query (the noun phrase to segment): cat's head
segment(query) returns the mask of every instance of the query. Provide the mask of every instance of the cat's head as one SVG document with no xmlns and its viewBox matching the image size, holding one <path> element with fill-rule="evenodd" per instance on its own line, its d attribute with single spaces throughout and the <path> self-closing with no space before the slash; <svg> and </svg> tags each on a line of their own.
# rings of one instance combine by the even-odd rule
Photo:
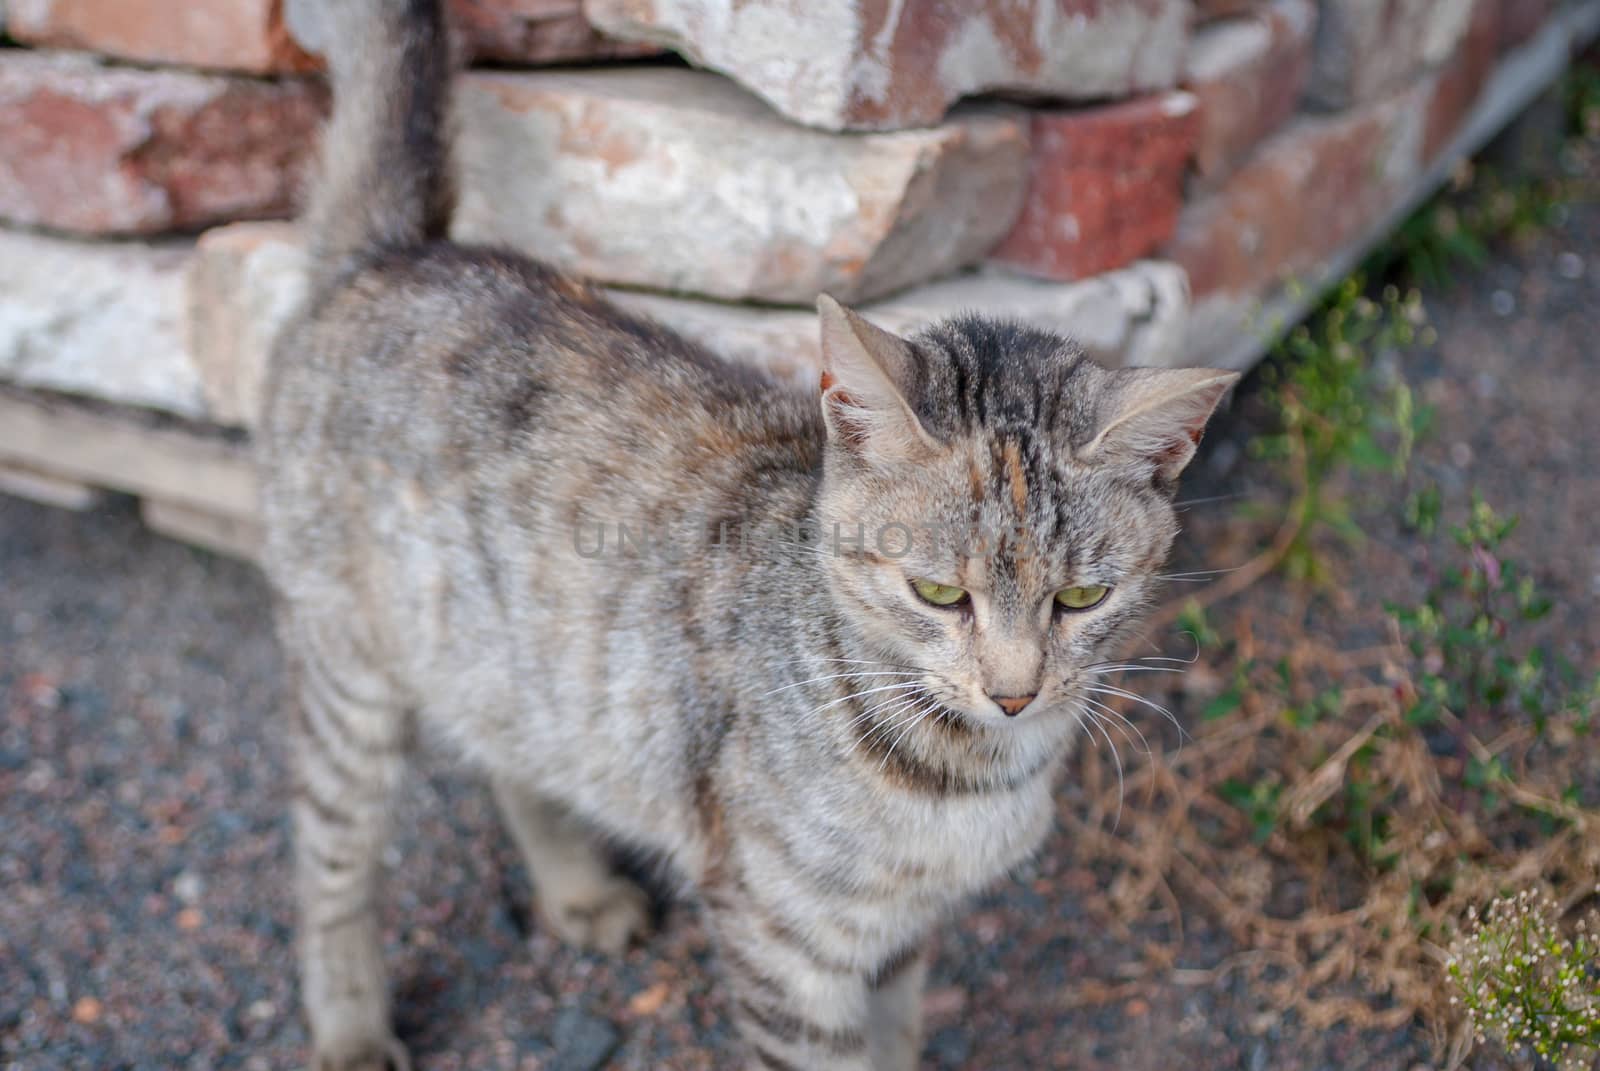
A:
<svg viewBox="0 0 1600 1071">
<path fill-rule="evenodd" d="M 1193 455 L 1204 425 L 1237 374 L 1215 370 L 1105 369 L 1087 359 L 1075 343 L 1048 332 L 977 317 L 955 317 L 906 340 L 883 331 L 825 297 L 820 300 L 823 360 L 822 403 L 828 438 L 818 513 L 820 544 L 839 614 L 873 659 L 918 670 L 925 694 L 967 718 L 990 723 L 1065 716 L 1075 710 L 1095 664 L 1112 658 L 1150 606 L 1159 571 L 1178 529 L 1173 503 L 1177 477 Z"/>
</svg>

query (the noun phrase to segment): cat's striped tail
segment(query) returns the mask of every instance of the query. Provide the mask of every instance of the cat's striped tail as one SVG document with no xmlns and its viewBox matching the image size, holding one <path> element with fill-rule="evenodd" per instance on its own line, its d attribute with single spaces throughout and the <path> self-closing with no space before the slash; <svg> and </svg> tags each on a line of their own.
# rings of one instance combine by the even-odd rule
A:
<svg viewBox="0 0 1600 1071">
<path fill-rule="evenodd" d="M 307 217 L 311 248 L 313 294 L 321 291 L 376 253 L 446 236 L 455 199 L 450 134 L 450 81 L 453 65 L 443 0 L 312 0 L 317 35 L 329 64 L 334 95 L 334 115 L 324 135 L 321 175 Z"/>
</svg>

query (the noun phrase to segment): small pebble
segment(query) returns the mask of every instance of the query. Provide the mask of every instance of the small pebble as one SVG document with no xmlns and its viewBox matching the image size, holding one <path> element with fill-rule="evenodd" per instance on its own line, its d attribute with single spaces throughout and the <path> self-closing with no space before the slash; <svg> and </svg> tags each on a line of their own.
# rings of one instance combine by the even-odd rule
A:
<svg viewBox="0 0 1600 1071">
<path fill-rule="evenodd" d="M 277 1014 L 276 1006 L 271 1001 L 263 999 L 251 1003 L 247 1010 L 247 1014 L 250 1019 L 257 1021 L 269 1021 L 275 1018 Z"/>
<path fill-rule="evenodd" d="M 666 982 L 659 982 L 636 994 L 629 1002 L 629 1011 L 635 1015 L 644 1016 L 654 1015 L 664 1004 L 670 992 L 670 988 Z"/>
<path fill-rule="evenodd" d="M 72 1014 L 74 1021 L 84 1025 L 88 1025 L 98 1022 L 101 1017 L 103 1010 L 102 1002 L 93 996 L 85 996 L 78 999 L 73 1005 Z"/>
<path fill-rule="evenodd" d="M 1449 447 L 1449 454 L 1451 462 L 1457 469 L 1465 469 L 1471 464 L 1473 457 L 1473 452 L 1469 444 L 1462 442 L 1456 442 Z"/>
<path fill-rule="evenodd" d="M 204 882 L 199 876 L 189 871 L 182 871 L 173 882 L 173 893 L 179 901 L 187 905 L 191 905 L 197 902 L 204 892 Z"/>
<path fill-rule="evenodd" d="M 558 1013 L 553 1028 L 550 1041 L 557 1055 L 550 1065 L 552 1071 L 597 1071 L 605 1065 L 622 1040 L 615 1027 L 606 1019 L 574 1007 L 566 1007 Z"/>
<path fill-rule="evenodd" d="M 199 928 L 203 922 L 203 916 L 199 910 L 191 907 L 179 911 L 175 918 L 176 923 L 179 928 L 185 931 L 191 932 Z"/>
<path fill-rule="evenodd" d="M 1581 255 L 1571 252 L 1564 252 L 1558 256 L 1556 263 L 1558 273 L 1565 278 L 1575 280 L 1581 278 L 1585 271 L 1585 264 Z"/>
<path fill-rule="evenodd" d="M 966 1007 L 968 995 L 964 988 L 953 986 L 929 989 L 923 996 L 923 1010 L 925 1015 L 931 1018 L 949 1017 L 959 1015 Z"/>
<path fill-rule="evenodd" d="M 1508 290 L 1498 289 L 1491 294 L 1490 301 L 1492 312 L 1501 317 L 1507 317 L 1513 314 L 1516 308 L 1516 301 L 1514 297 Z"/>
<path fill-rule="evenodd" d="M 955 1068 L 968 1066 L 972 1056 L 973 1041 L 969 1033 L 958 1027 L 947 1027 L 934 1033 L 929 1039 L 925 1047 L 935 1066 L 942 1068 Z"/>
</svg>

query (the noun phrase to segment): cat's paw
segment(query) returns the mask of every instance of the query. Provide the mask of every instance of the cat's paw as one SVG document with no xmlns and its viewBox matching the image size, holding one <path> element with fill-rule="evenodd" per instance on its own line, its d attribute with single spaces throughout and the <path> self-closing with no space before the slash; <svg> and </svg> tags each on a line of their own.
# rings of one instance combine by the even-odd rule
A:
<svg viewBox="0 0 1600 1071">
<path fill-rule="evenodd" d="M 541 915 L 552 931 L 566 943 L 585 949 L 613 955 L 622 953 L 635 939 L 649 931 L 651 917 L 651 902 L 644 890 L 629 880 L 613 876 L 578 895 L 575 891 L 551 897 L 541 904 Z"/>
<path fill-rule="evenodd" d="M 331 1044 L 318 1044 L 309 1071 L 411 1071 L 412 1066 L 405 1046 L 391 1035 L 363 1040 L 350 1039 Z"/>
</svg>

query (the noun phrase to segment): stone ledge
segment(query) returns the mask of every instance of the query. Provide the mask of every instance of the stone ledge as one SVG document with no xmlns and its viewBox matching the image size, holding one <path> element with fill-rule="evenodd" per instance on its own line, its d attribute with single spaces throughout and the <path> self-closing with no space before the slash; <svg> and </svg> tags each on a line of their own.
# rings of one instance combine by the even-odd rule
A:
<svg viewBox="0 0 1600 1071">
<path fill-rule="evenodd" d="M 248 448 L 242 441 L 209 429 L 131 409 L 0 387 L 0 465 L 23 468 L 52 477 L 162 500 L 199 511 L 237 518 L 251 518 L 256 512 L 256 479 Z"/>
<path fill-rule="evenodd" d="M 1451 136 L 1427 164 L 1344 244 L 1298 274 L 1289 285 L 1267 286 L 1254 292 L 1220 292 L 1196 297 L 1191 313 L 1190 361 L 1240 370 L 1254 365 L 1289 327 L 1301 321 L 1316 305 L 1324 293 L 1358 267 L 1368 252 L 1444 185 L 1461 161 L 1469 158 L 1561 76 L 1574 56 L 1600 37 L 1600 0 L 1584 0 L 1561 9 L 1541 31 L 1504 56 Z"/>
<path fill-rule="evenodd" d="M 1332 110 L 1347 108 L 1390 94 L 1448 59 L 1465 33 L 1478 0 L 1321 0 L 1314 42 L 1313 65 L 1306 99 L 1318 108 Z"/>
<path fill-rule="evenodd" d="M 193 244 L 104 244 L 0 231 L 0 380 L 243 428 L 253 425 L 263 373 L 276 333 L 304 296 L 304 252 L 296 226 L 285 223 L 253 223 L 214 228 Z M 1151 262 L 1069 284 L 1012 277 L 993 270 L 948 278 L 863 307 L 863 312 L 893 329 L 909 331 L 961 310 L 982 309 L 1071 333 L 1097 358 L 1108 363 L 1167 364 L 1178 362 L 1188 301 L 1184 275 L 1175 265 Z M 764 368 L 780 378 L 810 380 L 817 361 L 815 317 L 809 310 L 732 305 L 614 289 L 609 294 L 620 306 L 648 315 L 732 360 Z"/>
<path fill-rule="evenodd" d="M 81 512 L 96 507 L 106 498 L 100 489 L 85 483 L 48 474 L 33 468 L 14 464 L 0 464 L 0 492 L 48 505 Z"/>
<path fill-rule="evenodd" d="M 256 560 L 262 543 L 259 524 L 252 518 L 241 518 L 146 497 L 140 504 L 141 516 L 147 526 L 154 531 L 180 541 L 194 544 L 217 553 L 246 560 Z"/>
<path fill-rule="evenodd" d="M 450 16 L 464 52 L 469 58 L 519 64 L 548 64 L 612 59 L 659 54 L 659 45 L 610 38 L 599 32 L 582 13 L 582 0 L 449 0 Z M 281 0 L 288 35 L 307 53 L 324 52 L 326 32 L 319 8 L 328 0 Z"/>
<path fill-rule="evenodd" d="M 1027 182 L 1028 135 L 1025 113 L 1016 107 L 974 104 L 933 129 L 842 137 L 794 126 L 730 82 L 707 73 L 662 68 L 530 73 L 468 73 L 459 90 L 461 195 L 453 232 L 459 240 L 507 245 L 594 281 L 735 300 L 807 304 L 821 291 L 847 301 L 870 299 L 945 274 L 978 260 L 1007 232 L 1019 209 Z"/>
<path fill-rule="evenodd" d="M 860 308 L 862 313 L 891 330 L 910 332 L 944 316 L 971 309 L 1011 317 L 1075 335 L 1093 356 L 1110 364 L 1179 364 L 1188 300 L 1184 275 L 1175 265 L 1151 262 L 1069 285 L 986 272 L 942 280 Z M 296 228 L 285 224 L 242 224 L 216 230 L 203 237 L 189 271 L 190 342 L 215 418 L 248 426 L 257 410 L 260 381 L 275 333 L 303 290 L 303 249 Z M 810 385 L 818 362 L 816 318 L 810 310 L 762 308 L 700 301 L 614 289 L 608 295 L 623 308 L 646 315 L 732 361 L 763 368 L 776 377 Z"/>
<path fill-rule="evenodd" d="M 1097 360 L 1110 365 L 1172 366 L 1182 363 L 1182 340 L 1188 305 L 1187 287 L 1181 269 L 1164 262 L 1140 262 L 1122 270 L 1071 283 L 1042 281 L 987 270 L 925 285 L 858 310 L 870 320 L 892 331 L 908 335 L 940 319 L 970 310 L 1012 319 L 1071 335 Z M 688 301 L 643 293 L 615 291 L 610 296 L 622 307 L 645 314 L 728 358 L 764 367 L 778 376 L 811 386 L 820 367 L 815 314 L 808 311 L 759 309 Z"/>
<path fill-rule="evenodd" d="M 1315 0 L 1273 0 L 1238 16 L 1209 23 L 1198 29 L 1186 61 L 1185 87 L 1199 99 L 1200 115 L 1194 169 L 1204 185 L 1214 186 L 1239 166 L 1265 138 L 1289 121 L 1303 92 L 1310 72 L 1312 36 L 1317 16 Z"/>
<path fill-rule="evenodd" d="M 31 387 L 108 398 L 124 404 L 154 408 L 197 420 L 207 417 L 200 380 L 183 344 L 183 278 L 192 247 L 187 243 L 91 243 L 0 229 L 0 380 Z"/>
<path fill-rule="evenodd" d="M 313 55 L 322 45 L 317 6 L 327 0 L 14 0 L 9 25 L 12 37 L 29 46 L 84 50 L 137 62 L 259 74 L 305 72 L 321 65 Z M 527 64 L 585 61 L 646 55 L 659 52 L 658 47 L 604 37 L 583 17 L 581 0 L 450 0 L 452 18 L 466 53 L 475 59 Z M 4 2 L 0 0 L 0 26 L 4 26 Z"/>
<path fill-rule="evenodd" d="M 827 129 L 900 129 L 937 123 L 954 100 L 977 93 L 1005 90 L 1065 99 L 1096 100 L 1173 87 L 1180 72 L 1190 16 L 1189 0 L 1104 3 L 1100 0 L 944 0 L 940 3 L 888 4 L 854 0 L 584 0 L 589 19 L 614 36 L 672 47 L 697 63 L 726 74 L 757 93 L 790 119 Z"/>
</svg>

